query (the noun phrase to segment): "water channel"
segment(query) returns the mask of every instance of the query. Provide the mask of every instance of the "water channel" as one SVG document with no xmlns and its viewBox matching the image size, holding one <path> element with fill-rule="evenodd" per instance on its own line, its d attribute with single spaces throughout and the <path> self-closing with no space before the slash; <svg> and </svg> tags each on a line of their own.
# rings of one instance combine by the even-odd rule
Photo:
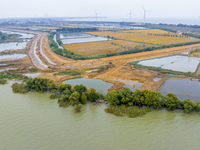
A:
<svg viewBox="0 0 200 150">
<path fill-rule="evenodd" d="M 105 105 L 96 105 L 89 103 L 83 106 L 82 112 L 78 113 L 74 113 L 72 107 L 64 108 L 59 108 L 56 100 L 51 100 L 48 93 L 40 94 L 41 93 L 30 92 L 26 94 L 13 94 L 11 87 L 13 81 L 9 81 L 9 84 L 5 85 L 0 85 L 0 130 L 1 139 L 0 142 L 0 149 L 5 150 L 53 150 L 69 149 L 70 150 L 100 150 L 104 149 L 109 150 L 147 150 L 170 150 L 174 149 L 178 150 L 199 149 L 200 127 L 200 117 L 199 113 L 184 114 L 183 112 L 179 110 L 171 112 L 164 110 L 154 110 L 142 117 L 138 117 L 133 119 L 126 117 L 118 117 L 104 112 Z"/>
</svg>

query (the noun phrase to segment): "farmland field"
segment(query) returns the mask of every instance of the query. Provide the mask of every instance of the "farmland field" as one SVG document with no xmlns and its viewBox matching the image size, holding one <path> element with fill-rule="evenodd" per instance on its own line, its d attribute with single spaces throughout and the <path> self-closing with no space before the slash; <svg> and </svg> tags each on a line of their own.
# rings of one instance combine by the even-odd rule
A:
<svg viewBox="0 0 200 150">
<path fill-rule="evenodd" d="M 83 43 L 71 44 L 63 45 L 66 49 L 70 51 L 78 54 L 87 55 L 95 55 L 102 54 L 113 53 L 125 51 L 131 49 L 138 48 L 136 49 L 141 49 L 152 46 L 154 45 L 148 44 L 139 43 L 128 41 L 118 40 L 114 40 L 112 41 L 107 41 L 97 42 Z"/>
<path fill-rule="evenodd" d="M 151 29 L 153 30 L 127 30 L 117 31 L 91 32 L 87 32 L 90 34 L 100 36 L 109 36 L 118 39 L 132 41 L 140 42 L 145 43 L 157 45 L 167 45 L 180 43 L 184 43 L 198 41 L 200 40 L 193 38 L 177 34 L 168 32 L 166 31 L 155 29 Z"/>
</svg>

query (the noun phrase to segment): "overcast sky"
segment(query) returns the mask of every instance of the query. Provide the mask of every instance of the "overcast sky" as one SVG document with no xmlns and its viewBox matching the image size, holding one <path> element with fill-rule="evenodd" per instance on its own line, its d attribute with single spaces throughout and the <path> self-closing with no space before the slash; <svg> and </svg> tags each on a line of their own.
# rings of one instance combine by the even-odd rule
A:
<svg viewBox="0 0 200 150">
<path fill-rule="evenodd" d="M 132 10 L 133 18 L 142 18 L 144 14 L 142 4 L 146 10 L 152 10 L 147 13 L 147 17 L 156 18 L 198 18 L 200 15 L 200 0 L 0 0 L 0 18 L 15 17 L 44 17 L 46 12 L 48 15 L 48 17 L 80 17 L 95 16 L 95 10 L 98 14 L 98 16 L 114 17 L 125 18 L 129 18 L 130 9 Z"/>
</svg>

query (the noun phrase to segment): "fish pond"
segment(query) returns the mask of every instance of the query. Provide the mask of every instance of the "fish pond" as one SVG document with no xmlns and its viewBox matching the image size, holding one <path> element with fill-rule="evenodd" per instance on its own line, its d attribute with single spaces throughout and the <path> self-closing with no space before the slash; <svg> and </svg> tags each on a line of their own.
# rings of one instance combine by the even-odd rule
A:
<svg viewBox="0 0 200 150">
<path fill-rule="evenodd" d="M 0 60 L 7 59 L 19 59 L 23 58 L 27 56 L 26 54 L 14 54 L 10 55 L 0 55 Z"/>
<path fill-rule="evenodd" d="M 172 79 L 168 79 L 162 86 L 159 90 L 163 95 L 166 95 L 168 93 L 173 93 L 177 95 L 177 97 L 181 100 L 185 100 L 183 99 L 189 98 L 195 101 L 200 101 L 200 83 L 199 81 L 191 80 Z"/>
<path fill-rule="evenodd" d="M 23 49 L 26 47 L 27 43 L 28 42 L 11 42 L 7 43 L 1 43 L 0 46 L 0 51 L 10 50 L 14 50 Z"/>
<path fill-rule="evenodd" d="M 145 60 L 140 60 L 138 64 L 143 66 L 154 67 L 161 67 L 163 69 L 171 70 L 175 71 L 184 72 L 195 72 L 200 62 L 200 58 L 184 56 L 175 55 L 173 56 L 164 57 Z"/>
<path fill-rule="evenodd" d="M 92 103 L 84 104 L 81 113 L 73 113 L 73 107 L 60 108 L 56 100 L 49 99 L 50 93 L 42 93 L 30 92 L 26 94 L 16 94 L 12 92 L 11 86 L 14 82 L 9 80 L 9 83 L 5 85 L 0 85 L 0 130 L 1 139 L 0 142 L 0 150 L 61 150 L 65 149 L 74 150 L 125 150 L 173 150 L 180 150 L 199 149 L 200 129 L 200 117 L 199 113 L 184 114 L 182 110 L 176 110 L 171 112 L 164 109 L 162 110 L 153 110 L 142 117 L 133 118 L 123 117 L 117 117 L 104 111 L 107 106 L 103 104 L 95 105 Z"/>
<path fill-rule="evenodd" d="M 60 37 L 64 45 L 65 44 L 69 44 L 82 43 L 93 42 L 104 41 L 111 40 L 105 37 L 93 36 L 88 34 L 82 33 L 64 33 L 66 34 L 61 34 Z"/>
<path fill-rule="evenodd" d="M 25 33 L 19 32 L 7 31 L 3 30 L 0 32 L 8 34 L 17 34 L 21 36 L 18 38 L 23 39 L 30 39 L 34 37 L 34 35 L 32 34 Z"/>
<path fill-rule="evenodd" d="M 78 38 L 82 38 L 91 37 L 92 35 L 84 33 L 81 33 L 75 32 L 73 33 L 64 33 L 60 34 L 60 39 L 69 39 Z"/>
</svg>

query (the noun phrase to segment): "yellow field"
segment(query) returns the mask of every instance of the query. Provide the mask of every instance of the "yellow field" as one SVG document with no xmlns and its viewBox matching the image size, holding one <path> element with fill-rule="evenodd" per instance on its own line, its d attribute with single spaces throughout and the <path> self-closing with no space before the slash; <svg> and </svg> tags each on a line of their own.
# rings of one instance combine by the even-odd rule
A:
<svg viewBox="0 0 200 150">
<path fill-rule="evenodd" d="M 119 39 L 131 41 L 141 42 L 150 44 L 161 45 L 167 45 L 181 43 L 191 42 L 195 41 L 199 41 L 198 39 L 192 38 L 184 36 L 177 34 L 173 33 L 169 33 L 166 31 L 155 29 L 151 30 L 125 30 L 119 31 L 95 32 L 87 32 L 90 34 L 100 36 L 108 36 L 113 37 Z"/>
<path fill-rule="evenodd" d="M 190 55 L 199 56 L 200 56 L 200 52 L 195 52 Z"/>
<path fill-rule="evenodd" d="M 65 48 L 70 51 L 76 53 L 84 55 L 92 55 L 105 54 L 112 53 L 121 52 L 126 50 L 135 48 L 142 49 L 146 47 L 153 46 L 151 45 L 145 44 L 132 42 L 119 40 L 114 40 L 112 41 L 108 41 L 96 42 L 84 43 L 70 44 L 64 45 Z"/>
<path fill-rule="evenodd" d="M 149 47 L 151 47 L 156 46 L 151 44 L 138 43 L 130 41 L 119 40 L 115 40 L 114 39 L 113 44 L 118 45 L 125 48 L 129 49 L 133 49 L 136 48 L 141 49 Z"/>
</svg>

